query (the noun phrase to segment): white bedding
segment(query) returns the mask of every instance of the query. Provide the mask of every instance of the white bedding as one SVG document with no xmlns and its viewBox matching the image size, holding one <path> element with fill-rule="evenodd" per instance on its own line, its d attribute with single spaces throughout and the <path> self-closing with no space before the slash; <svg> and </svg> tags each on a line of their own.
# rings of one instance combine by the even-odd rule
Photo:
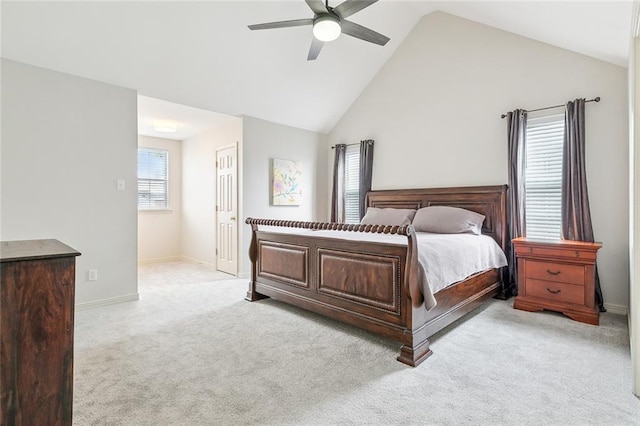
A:
<svg viewBox="0 0 640 426">
<path fill-rule="evenodd" d="M 506 266 L 507 262 L 505 254 L 493 238 L 485 235 L 463 234 L 438 234 L 418 232 L 417 237 L 419 261 L 427 279 L 423 281 L 423 292 L 426 308 L 430 309 L 436 305 L 436 301 L 433 295 L 440 290 L 454 283 L 462 280 L 476 273 L 495 268 Z"/>
<path fill-rule="evenodd" d="M 489 269 L 502 267 L 507 265 L 506 256 L 494 239 L 485 235 L 463 234 L 437 234 L 421 232 L 417 232 L 418 259 L 423 273 L 422 288 L 426 308 L 430 309 L 436 306 L 436 300 L 434 294 L 440 290 L 469 276 Z M 341 231 L 311 230 L 307 229 L 261 226 L 260 230 L 292 234 L 301 234 L 349 240 L 382 242 L 390 244 L 407 245 L 407 236 L 395 235 Z"/>
</svg>

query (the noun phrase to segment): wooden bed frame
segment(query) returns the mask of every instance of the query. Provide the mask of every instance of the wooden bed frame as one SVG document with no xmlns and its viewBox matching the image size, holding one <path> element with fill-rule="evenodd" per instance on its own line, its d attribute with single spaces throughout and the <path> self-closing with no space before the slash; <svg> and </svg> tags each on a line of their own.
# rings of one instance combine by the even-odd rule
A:
<svg viewBox="0 0 640 426">
<path fill-rule="evenodd" d="M 427 312 L 418 281 L 418 265 L 415 234 L 412 226 L 386 226 L 270 220 L 248 218 L 245 222 L 253 227 L 249 256 L 252 263 L 251 279 L 245 300 L 251 301 L 271 297 L 364 329 L 397 341 L 402 344 L 398 361 L 415 367 L 431 355 L 428 338 L 503 290 L 503 270 L 495 269 L 476 274 L 436 293 L 437 306 Z M 462 207 L 485 215 L 482 234 L 491 235 L 505 251 L 507 242 L 506 209 L 506 185 L 469 187 L 374 191 L 367 193 L 367 206 L 384 208 L 418 208 L 435 205 Z M 257 229 L 261 225 L 280 226 L 311 229 L 333 229 L 348 232 L 376 232 L 406 235 L 408 244 L 404 246 L 383 243 L 346 240 L 264 231 Z"/>
</svg>

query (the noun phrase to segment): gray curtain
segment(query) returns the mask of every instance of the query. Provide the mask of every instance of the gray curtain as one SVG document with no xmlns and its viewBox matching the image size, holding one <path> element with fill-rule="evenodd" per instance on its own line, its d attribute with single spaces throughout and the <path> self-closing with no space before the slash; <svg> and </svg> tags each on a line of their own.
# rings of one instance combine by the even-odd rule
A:
<svg viewBox="0 0 640 426">
<path fill-rule="evenodd" d="M 360 160 L 359 183 L 359 203 L 360 219 L 362 219 L 366 212 L 366 194 L 371 190 L 372 180 L 372 172 L 374 148 L 374 140 L 363 140 L 360 144 Z"/>
<path fill-rule="evenodd" d="M 565 113 L 565 126 L 562 185 L 562 239 L 593 242 L 594 238 L 588 195 L 585 160 L 585 98 L 567 102 Z M 605 312 L 598 271 L 596 265 L 595 281 L 596 301 L 601 312 Z"/>
<path fill-rule="evenodd" d="M 526 135 L 527 111 L 517 109 L 511 112 L 507 113 L 508 121 L 508 180 L 507 221 L 509 233 L 507 240 L 507 252 L 509 264 L 509 276 L 504 289 L 504 296 L 508 297 L 517 293 L 517 266 L 515 254 L 510 239 L 525 235 L 525 203 L 524 170 Z"/>
<path fill-rule="evenodd" d="M 333 185 L 331 203 L 332 201 L 331 212 L 331 222 L 344 222 L 345 211 L 344 202 L 345 180 L 345 162 L 346 144 L 337 144 L 334 148 L 335 151 L 333 173 Z"/>
</svg>

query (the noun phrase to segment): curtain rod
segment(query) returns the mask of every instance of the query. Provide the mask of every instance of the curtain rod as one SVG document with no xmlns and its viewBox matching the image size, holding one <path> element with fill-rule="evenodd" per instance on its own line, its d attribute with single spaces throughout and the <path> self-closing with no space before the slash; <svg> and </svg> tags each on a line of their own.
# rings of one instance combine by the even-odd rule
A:
<svg viewBox="0 0 640 426">
<path fill-rule="evenodd" d="M 346 146 L 361 145 L 359 144 L 361 143 L 353 143 L 349 144 L 344 145 Z M 370 140 L 365 141 L 368 142 L 371 144 L 374 141 Z M 335 145 L 330 147 L 331 149 L 335 149 Z"/>
<path fill-rule="evenodd" d="M 566 105 L 556 105 L 552 106 L 540 108 L 530 110 L 526 110 L 524 111 L 531 112 L 540 111 L 550 109 L 557 108 L 565 106 Z M 593 99 L 587 100 L 585 101 L 586 103 L 591 102 L 598 102 L 602 99 L 598 96 Z M 501 117 L 503 119 L 508 116 L 506 115 L 508 114 L 502 114 Z"/>
<path fill-rule="evenodd" d="M 353 143 L 349 144 L 347 144 L 344 146 L 349 146 L 358 145 L 361 143 Z M 330 147 L 332 148 L 330 149 L 335 149 L 335 145 Z"/>
</svg>

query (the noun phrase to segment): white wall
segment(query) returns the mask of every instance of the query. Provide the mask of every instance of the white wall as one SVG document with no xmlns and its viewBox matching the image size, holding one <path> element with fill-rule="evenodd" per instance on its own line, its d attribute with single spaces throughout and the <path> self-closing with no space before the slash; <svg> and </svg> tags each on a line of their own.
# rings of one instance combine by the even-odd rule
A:
<svg viewBox="0 0 640 426">
<path fill-rule="evenodd" d="M 135 91 L 2 59 L 2 188 L 1 234 L 3 240 L 56 238 L 83 253 L 77 258 L 76 291 L 76 304 L 85 304 L 98 301 L 119 301 L 137 299 L 137 208 L 136 204 L 137 100 Z M 87 278 L 88 269 L 98 269 L 98 280 L 89 282 Z M 115 186 L 118 179 L 125 179 L 127 189 L 119 192 Z"/>
<path fill-rule="evenodd" d="M 376 141 L 373 172 L 373 189 L 503 184 L 507 182 L 507 148 L 506 121 L 500 119 L 500 114 L 516 108 L 534 108 L 560 104 L 579 97 L 602 97 L 601 103 L 587 103 L 586 115 L 588 184 L 596 240 L 603 242 L 598 261 L 605 301 L 610 309 L 623 313 L 628 305 L 628 151 L 627 82 L 626 69 L 490 27 L 439 12 L 424 16 L 330 134 L 329 144 L 357 141 L 368 137 Z"/>
<path fill-rule="evenodd" d="M 215 267 L 216 263 L 216 231 L 215 223 L 216 215 L 215 211 L 216 199 L 216 150 L 236 143 L 241 144 L 242 138 L 242 119 L 232 117 L 229 121 L 191 138 L 182 141 L 182 256 L 189 260 L 203 263 Z"/>
<path fill-rule="evenodd" d="M 182 189 L 182 172 L 181 141 L 144 136 L 138 136 L 138 146 L 159 149 L 168 151 L 169 191 L 169 203 L 167 211 L 138 211 L 138 262 L 150 262 L 180 259 L 182 247 L 181 241 L 182 199 L 181 195 Z"/>
<path fill-rule="evenodd" d="M 315 221 L 327 221 L 328 195 L 327 188 L 328 170 L 327 159 L 329 149 L 326 142 L 326 135 L 282 125 L 246 116 L 243 119 L 243 141 L 242 156 L 243 166 L 242 217 L 278 219 Z M 273 206 L 271 202 L 272 162 L 274 158 L 297 161 L 302 163 L 302 191 L 303 197 L 301 206 Z M 248 259 L 248 248 L 250 243 L 251 233 L 249 225 L 244 225 L 242 250 L 241 254 L 242 266 L 241 270 L 246 274 L 250 271 L 250 263 Z"/>
<path fill-rule="evenodd" d="M 638 25 L 640 20 L 640 3 L 636 1 L 634 5 L 633 27 L 630 48 L 629 67 L 628 71 L 629 81 L 629 142 L 630 182 L 630 287 L 629 295 L 630 299 L 629 317 L 630 348 L 632 364 L 632 392 L 640 398 L 640 251 L 640 209 L 636 200 L 640 200 L 640 131 L 640 114 L 637 109 L 640 104 L 640 37 Z"/>
</svg>

